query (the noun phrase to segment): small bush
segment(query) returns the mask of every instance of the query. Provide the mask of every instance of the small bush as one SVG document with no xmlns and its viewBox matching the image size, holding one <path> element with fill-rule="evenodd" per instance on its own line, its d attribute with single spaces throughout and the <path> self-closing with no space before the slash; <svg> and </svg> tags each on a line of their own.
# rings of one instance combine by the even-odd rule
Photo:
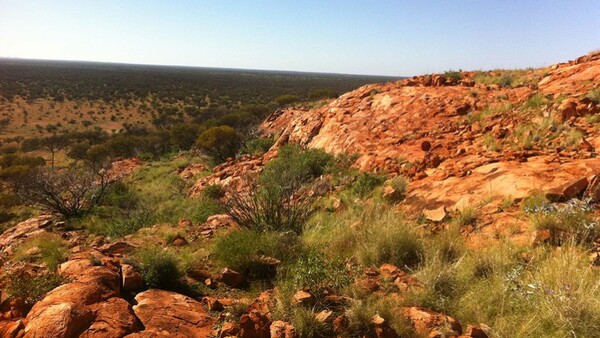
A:
<svg viewBox="0 0 600 338">
<path fill-rule="evenodd" d="M 316 178 L 323 174 L 334 157 L 320 150 L 302 150 L 295 146 L 289 145 L 279 149 L 277 158 L 268 163 L 258 179 L 248 177 L 246 184 L 239 190 L 228 190 L 225 198 L 220 201 L 222 206 L 241 226 L 258 231 L 293 231 L 300 234 L 303 230 L 304 224 L 314 209 L 313 203 L 318 196 L 307 186 Z"/>
<path fill-rule="evenodd" d="M 178 261 L 176 257 L 173 253 L 166 251 L 159 247 L 153 247 L 138 250 L 134 256 L 140 267 L 141 273 L 146 286 L 149 288 L 156 288 L 168 290 L 175 290 L 179 288 L 181 284 L 180 278 L 184 275 L 183 274 L 178 265 Z"/>
<path fill-rule="evenodd" d="M 306 288 L 316 292 L 322 289 L 340 290 L 351 283 L 352 279 L 343 263 L 338 261 L 328 261 L 322 254 L 311 252 L 305 254 L 289 267 L 286 273 L 286 279 L 289 279 L 292 285 L 295 290 Z"/>
<path fill-rule="evenodd" d="M 380 175 L 364 172 L 359 174 L 356 180 L 352 186 L 352 191 L 356 194 L 361 197 L 365 197 L 372 192 L 375 188 L 379 186 L 384 182 L 384 178 Z"/>
<path fill-rule="evenodd" d="M 98 204 L 105 194 L 110 184 L 105 170 L 94 171 L 88 168 L 49 168 L 45 170 L 38 168 L 25 175 L 14 180 L 13 185 L 16 194 L 24 201 L 32 205 L 39 206 L 46 210 L 60 214 L 67 218 L 79 217 L 87 213 Z"/>
<path fill-rule="evenodd" d="M 219 199 L 223 197 L 224 197 L 225 193 L 224 189 L 219 185 L 217 184 L 214 184 L 206 186 L 202 193 L 206 197 L 210 199 Z"/>
<path fill-rule="evenodd" d="M 510 88 L 512 85 L 514 81 L 514 78 L 512 74 L 506 73 L 504 74 L 503 74 L 499 77 L 498 82 L 499 85 L 504 88 Z"/>
<path fill-rule="evenodd" d="M 600 104 L 600 87 L 599 87 L 589 91 L 586 96 L 588 98 L 597 104 Z"/>
<path fill-rule="evenodd" d="M 457 210 L 457 212 L 454 218 L 453 219 L 454 224 L 461 226 L 474 225 L 477 219 L 476 213 L 475 212 L 475 208 L 471 207 L 464 207 L 463 209 Z"/>
<path fill-rule="evenodd" d="M 199 148 L 205 151 L 217 160 L 222 162 L 235 156 L 242 144 L 242 139 L 240 134 L 235 131 L 231 126 L 218 126 L 216 127 L 212 127 L 200 134 L 197 144 Z"/>
<path fill-rule="evenodd" d="M 291 310 L 290 321 L 293 326 L 298 337 L 315 338 L 328 337 L 333 336 L 333 327 L 330 323 L 324 322 L 320 322 L 316 317 L 312 309 L 306 309 L 302 307 L 296 307 Z"/>
<path fill-rule="evenodd" d="M 50 271 L 55 271 L 60 264 L 67 260 L 68 250 L 64 241 L 58 236 L 51 234 L 42 234 L 37 236 L 29 238 L 24 242 L 18 246 L 15 252 L 15 259 L 21 261 L 27 260 L 28 261 L 42 262 L 47 266 Z M 33 249 L 34 253 L 32 255 L 28 252 Z"/>
<path fill-rule="evenodd" d="M 547 104 L 547 100 L 543 95 L 538 93 L 539 94 L 535 94 L 528 99 L 523 106 L 525 108 L 537 108 Z"/>
<path fill-rule="evenodd" d="M 389 186 L 393 189 L 392 193 L 385 195 L 386 199 L 391 202 L 396 203 L 404 199 L 408 183 L 407 179 L 402 176 L 398 176 L 390 180 L 387 184 Z"/>
<path fill-rule="evenodd" d="M 373 266 L 379 266 L 385 263 L 389 263 L 402 268 L 412 269 L 420 265 L 423 259 L 424 253 L 423 245 L 418 235 L 411 226 L 402 222 L 396 222 L 394 223 L 382 224 L 376 228 L 367 231 L 364 240 L 357 250 L 356 255 L 359 260 L 362 264 Z"/>
<path fill-rule="evenodd" d="M 273 267 L 265 263 L 264 256 L 271 257 L 280 260 L 286 260 L 288 256 L 293 254 L 293 247 L 296 246 L 296 240 L 294 235 L 287 234 L 280 234 L 269 232 L 256 232 L 251 230 L 244 229 L 237 231 L 233 231 L 216 239 L 211 251 L 214 257 L 225 267 L 230 268 L 243 274 L 248 278 L 253 279 L 269 279 L 275 276 L 276 272 Z"/>
<path fill-rule="evenodd" d="M 5 289 L 12 298 L 23 299 L 25 305 L 27 310 L 31 309 L 32 306 L 39 301 L 50 291 L 67 282 L 65 278 L 57 274 L 50 273 L 34 276 L 30 276 L 22 274 L 7 275 L 8 283 Z"/>
<path fill-rule="evenodd" d="M 346 312 L 349 322 L 348 332 L 341 336 L 350 337 L 375 337 L 376 335 L 372 320 L 375 315 L 382 317 L 400 337 L 412 337 L 416 336 L 410 325 L 402 316 L 397 313 L 399 305 L 392 301 L 375 297 L 371 297 L 366 299 L 354 301 Z"/>
<path fill-rule="evenodd" d="M 247 142 L 246 143 L 245 147 L 241 149 L 241 153 L 246 154 L 262 154 L 266 152 L 274 145 L 275 141 L 271 138 L 254 138 Z"/>
<path fill-rule="evenodd" d="M 450 70 L 444 73 L 444 76 L 449 79 L 456 82 L 461 80 L 462 78 L 461 72 Z"/>
<path fill-rule="evenodd" d="M 328 256 L 341 260 L 352 259 L 364 265 L 379 267 L 381 264 L 388 263 L 393 264 L 401 268 L 413 269 L 420 265 L 424 257 L 424 248 L 420 237 L 413 226 L 405 222 L 402 215 L 393 210 L 393 206 L 386 204 L 377 204 L 367 203 L 363 206 L 354 206 L 336 214 L 328 213 L 320 213 L 311 220 L 304 236 L 307 245 L 318 248 Z"/>
</svg>

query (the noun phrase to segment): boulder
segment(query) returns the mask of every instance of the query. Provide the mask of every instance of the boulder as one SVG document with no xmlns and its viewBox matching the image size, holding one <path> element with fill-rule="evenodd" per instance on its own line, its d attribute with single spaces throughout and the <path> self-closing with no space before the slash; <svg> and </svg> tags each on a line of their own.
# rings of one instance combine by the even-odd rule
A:
<svg viewBox="0 0 600 338">
<path fill-rule="evenodd" d="M 423 211 L 423 215 L 426 219 L 431 221 L 434 222 L 440 222 L 444 220 L 444 219 L 447 215 L 447 213 L 444 206 L 442 206 L 435 209 L 424 209 Z"/>
<path fill-rule="evenodd" d="M 271 321 L 268 316 L 256 310 L 252 310 L 247 314 L 242 315 L 240 319 L 240 329 L 239 338 L 262 338 L 269 337 L 271 331 L 270 330 Z"/>
<path fill-rule="evenodd" d="M 309 306 L 313 305 L 315 301 L 315 297 L 309 292 L 301 290 L 299 290 L 294 294 L 293 299 L 293 304 L 305 306 Z"/>
<path fill-rule="evenodd" d="M 343 334 L 348 330 L 349 324 L 349 320 L 347 316 L 345 315 L 341 315 L 337 317 L 336 317 L 334 321 L 333 322 L 333 327 L 334 333 L 338 334 L 339 335 Z"/>
<path fill-rule="evenodd" d="M 107 301 L 99 303 L 92 307 L 95 317 L 89 328 L 80 335 L 81 338 L 101 337 L 106 338 L 119 338 L 143 328 L 138 319 L 135 315 L 130 304 L 122 298 L 114 297 Z"/>
<path fill-rule="evenodd" d="M 188 244 L 188 242 L 184 237 L 179 234 L 177 234 L 170 243 L 174 246 L 184 246 Z"/>
<path fill-rule="evenodd" d="M 138 291 L 143 288 L 144 282 L 141 275 L 134 268 L 134 267 L 128 264 L 122 264 L 121 268 L 122 286 L 123 291 L 132 292 Z"/>
<path fill-rule="evenodd" d="M 222 303 L 217 299 L 213 297 L 205 297 L 202 299 L 209 311 L 223 311 L 224 307 Z"/>
<path fill-rule="evenodd" d="M 577 106 L 577 102 L 574 98 L 570 98 L 563 101 L 562 101 L 558 109 L 559 113 L 559 122 L 563 123 L 569 120 L 578 116 Z"/>
<path fill-rule="evenodd" d="M 221 327 L 220 331 L 219 332 L 219 337 L 223 337 L 236 336 L 238 335 L 240 330 L 238 324 L 234 322 L 225 322 Z"/>
<path fill-rule="evenodd" d="M 218 282 L 224 283 L 224 284 L 233 288 L 236 288 L 242 285 L 245 281 L 244 277 L 239 273 L 235 271 L 228 268 L 224 268 L 219 275 L 217 279 Z"/>
<path fill-rule="evenodd" d="M 588 186 L 588 181 L 587 177 L 583 177 L 569 181 L 562 185 L 556 188 L 550 190 L 546 192 L 546 198 L 552 201 L 557 202 L 563 202 L 575 197 L 583 193 Z"/>
<path fill-rule="evenodd" d="M 136 246 L 128 242 L 122 241 L 116 241 L 118 242 L 109 243 L 105 244 L 98 248 L 99 251 L 108 256 L 114 256 L 121 257 L 126 254 L 130 253 L 137 248 Z"/>
<path fill-rule="evenodd" d="M 133 306 L 133 310 L 135 314 L 143 324 L 144 330 L 139 333 L 139 336 L 192 337 L 202 338 L 210 336 L 212 331 L 213 319 L 208 316 L 202 306 L 201 303 L 189 297 L 173 292 L 155 289 L 151 289 L 138 294 L 135 298 L 138 304 Z"/>
<path fill-rule="evenodd" d="M 46 232 L 46 228 L 51 224 L 53 217 L 49 215 L 44 215 L 28 219 L 4 231 L 0 236 L 0 252 L 9 252 L 13 246 L 20 243 L 26 238 L 41 234 Z"/>
<path fill-rule="evenodd" d="M 420 335 L 430 337 L 436 337 L 459 336 L 462 334 L 462 328 L 459 322 L 453 318 L 448 316 L 425 309 L 417 307 L 404 307 L 402 311 L 403 316 L 408 319 L 415 330 Z"/>
<path fill-rule="evenodd" d="M 316 317 L 315 318 L 318 322 L 323 323 L 330 323 L 334 320 L 333 315 L 333 311 L 327 310 L 323 310 L 314 316 Z"/>
<path fill-rule="evenodd" d="M 290 323 L 282 321 L 276 321 L 271 324 L 270 329 L 270 337 L 273 338 L 296 338 L 297 336 L 294 328 Z"/>
<path fill-rule="evenodd" d="M 119 296 L 120 280 L 118 273 L 108 268 L 101 266 L 93 266 L 72 275 L 73 282 L 60 286 L 50 292 L 40 301 L 35 304 L 25 319 L 25 325 L 24 332 L 26 337 L 72 337 L 82 335 L 97 319 L 104 320 L 99 316 L 103 313 L 97 310 L 106 302 L 116 302 L 109 299 Z M 116 304 L 122 307 L 123 304 Z M 121 327 L 125 331 L 126 327 Z"/>
</svg>

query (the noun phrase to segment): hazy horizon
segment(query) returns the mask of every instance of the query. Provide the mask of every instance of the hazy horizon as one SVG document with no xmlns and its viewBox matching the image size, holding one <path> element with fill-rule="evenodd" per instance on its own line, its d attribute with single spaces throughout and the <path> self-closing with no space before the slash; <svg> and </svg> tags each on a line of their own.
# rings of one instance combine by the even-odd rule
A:
<svg viewBox="0 0 600 338">
<path fill-rule="evenodd" d="M 393 76 L 408 76 L 454 69 L 474 70 L 483 69 L 539 67 L 575 58 L 600 47 L 600 1 L 561 2 L 533 1 L 464 2 L 444 1 L 417 2 L 385 1 L 370 3 L 360 1 L 302 2 L 283 1 L 207 2 L 181 1 L 173 2 L 143 1 L 55 1 L 51 2 L 2 0 L 0 4 L 0 57 L 26 59 L 100 62 L 170 66 Z"/>
</svg>

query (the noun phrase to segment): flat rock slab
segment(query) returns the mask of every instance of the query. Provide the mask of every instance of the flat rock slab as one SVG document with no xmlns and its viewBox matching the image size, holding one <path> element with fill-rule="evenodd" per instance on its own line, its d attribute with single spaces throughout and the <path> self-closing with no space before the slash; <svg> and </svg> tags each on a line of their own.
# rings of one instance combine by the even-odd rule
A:
<svg viewBox="0 0 600 338">
<path fill-rule="evenodd" d="M 128 338 L 139 337 L 195 337 L 199 338 L 209 337 L 212 331 L 213 319 L 207 315 L 201 303 L 189 297 L 173 292 L 155 289 L 151 289 L 138 294 L 135 298 L 137 305 L 133 306 L 133 310 L 144 326 L 146 330 L 127 336 Z"/>
</svg>

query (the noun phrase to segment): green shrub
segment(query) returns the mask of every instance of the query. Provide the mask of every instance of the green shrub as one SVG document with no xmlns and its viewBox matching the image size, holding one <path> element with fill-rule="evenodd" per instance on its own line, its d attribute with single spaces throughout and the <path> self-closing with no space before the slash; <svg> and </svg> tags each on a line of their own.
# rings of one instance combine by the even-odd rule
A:
<svg viewBox="0 0 600 338">
<path fill-rule="evenodd" d="M 316 317 L 312 309 L 308 309 L 301 307 L 294 307 L 291 311 L 289 320 L 293 326 L 298 337 L 314 338 L 329 337 L 333 336 L 333 327 L 330 323 L 324 322 L 320 322 Z"/>
<path fill-rule="evenodd" d="M 20 200 L 17 195 L 14 194 L 9 192 L 2 192 L 4 193 L 0 193 L 0 208 L 7 210 L 20 204 Z"/>
<path fill-rule="evenodd" d="M 201 130 L 201 128 L 198 124 L 190 123 L 188 124 L 179 124 L 172 126 L 169 132 L 170 134 L 170 143 L 175 146 L 179 149 L 184 150 L 189 150 L 195 144 L 199 134 Z"/>
<path fill-rule="evenodd" d="M 385 181 L 383 176 L 366 172 L 363 172 L 358 175 L 355 182 L 352 186 L 352 191 L 356 194 L 361 197 L 365 197 L 372 192 L 375 188 L 379 186 Z"/>
<path fill-rule="evenodd" d="M 385 263 L 389 263 L 402 268 L 412 269 L 420 265 L 423 259 L 424 251 L 422 242 L 416 232 L 410 225 L 403 222 L 396 222 L 394 223 L 382 224 L 378 227 L 371 230 L 366 230 L 364 241 L 357 250 L 356 255 L 362 264 L 373 266 L 379 266 Z"/>
<path fill-rule="evenodd" d="M 385 183 L 393 189 L 393 193 L 385 195 L 385 197 L 389 202 L 396 203 L 404 199 L 408 183 L 407 179 L 402 176 L 398 176 Z"/>
<path fill-rule="evenodd" d="M 375 337 L 376 335 L 374 326 L 371 321 L 375 315 L 381 316 L 400 337 L 415 337 L 416 335 L 408 322 L 400 315 L 398 315 L 399 308 L 399 304 L 384 298 L 374 297 L 370 297 L 362 300 L 354 300 L 346 312 L 349 322 L 348 331 L 341 336 L 350 337 Z"/>
<path fill-rule="evenodd" d="M 590 201 L 573 199 L 564 204 L 545 202 L 534 204 L 525 207 L 524 210 L 529 216 L 535 228 L 545 230 L 550 230 L 551 240 L 554 244 L 562 244 L 567 240 L 571 240 L 581 244 L 590 244 L 600 237 L 600 228 L 593 212 L 594 208 Z"/>
<path fill-rule="evenodd" d="M 533 95 L 527 100 L 523 106 L 525 108 L 537 108 L 547 104 L 547 99 L 542 94 L 538 93 Z"/>
<path fill-rule="evenodd" d="M 6 288 L 7 293 L 13 298 L 19 299 L 23 300 L 27 310 L 31 309 L 32 306 L 39 301 L 50 291 L 67 282 L 65 278 L 57 274 L 50 273 L 33 276 L 30 276 L 22 274 L 11 274 L 7 275 L 8 282 Z"/>
<path fill-rule="evenodd" d="M 234 157 L 241 146 L 242 142 L 241 135 L 235 131 L 231 126 L 218 126 L 216 127 L 212 127 L 203 132 L 199 137 L 197 143 L 199 148 L 205 151 L 219 161 L 225 161 L 227 158 Z"/>
<path fill-rule="evenodd" d="M 241 150 L 241 153 L 246 154 L 261 154 L 265 153 L 274 145 L 275 141 L 271 138 L 256 138 L 249 140 Z"/>
<path fill-rule="evenodd" d="M 597 104 L 600 104 L 600 87 L 599 87 L 589 91 L 586 95 L 587 99 L 588 98 Z"/>
<path fill-rule="evenodd" d="M 288 234 L 280 234 L 269 232 L 256 232 L 251 230 L 244 229 L 230 232 L 216 239 L 211 251 L 213 256 L 224 266 L 232 269 L 241 273 L 248 278 L 253 279 L 269 279 L 275 276 L 276 272 L 271 265 L 265 264 L 264 256 L 271 257 L 280 260 L 286 260 L 289 256 L 294 254 L 293 249 L 296 245 L 296 241 L 295 236 Z"/>
<path fill-rule="evenodd" d="M 453 219 L 453 223 L 459 226 L 461 226 L 474 225 L 477 219 L 476 213 L 475 212 L 475 208 L 471 207 L 463 207 L 462 209 L 458 210 L 457 211 L 455 216 Z"/>
<path fill-rule="evenodd" d="M 510 88 L 512 85 L 514 81 L 514 78 L 512 74 L 506 73 L 504 74 L 503 74 L 499 77 L 498 82 L 499 85 L 504 88 Z"/>
<path fill-rule="evenodd" d="M 174 254 L 159 247 L 151 247 L 138 250 L 134 255 L 136 260 L 139 265 L 142 277 L 145 283 L 148 288 L 156 288 L 168 290 L 177 290 L 181 285 L 180 278 L 184 275 L 179 267 L 177 258 Z"/>
<path fill-rule="evenodd" d="M 300 234 L 303 230 L 304 224 L 314 209 L 313 203 L 318 196 L 308 188 L 308 184 L 324 173 L 333 157 L 320 150 L 308 150 L 302 151 L 296 146 L 289 145 L 279 149 L 277 158 L 268 163 L 258 179 L 250 178 L 240 190 L 229 190 L 224 198 L 220 202 L 223 207 L 241 226 L 258 231 L 293 231 Z"/>
<path fill-rule="evenodd" d="M 328 260 L 321 254 L 313 252 L 309 252 L 303 255 L 286 270 L 285 274 L 285 278 L 289 280 L 294 290 L 308 288 L 317 293 L 322 289 L 340 290 L 351 283 L 352 279 L 344 264 L 339 261 L 332 261 Z"/>
<path fill-rule="evenodd" d="M 19 245 L 15 251 L 15 259 L 21 261 L 27 260 L 29 261 L 42 262 L 47 266 L 50 271 L 55 271 L 60 264 L 66 261 L 68 254 L 68 250 L 65 242 L 59 237 L 57 235 L 46 233 L 29 238 L 20 245 Z M 28 253 L 34 248 L 34 253 L 32 254 Z"/>
<path fill-rule="evenodd" d="M 444 73 L 444 76 L 449 79 L 456 82 L 461 80 L 462 78 L 461 72 L 450 70 Z"/>
<path fill-rule="evenodd" d="M 412 269 L 418 267 L 422 262 L 424 255 L 424 248 L 420 237 L 413 226 L 404 221 L 403 216 L 397 212 L 389 204 L 377 204 L 367 203 L 361 206 L 355 205 L 339 213 L 320 213 L 311 219 L 304 237 L 308 246 L 321 249 L 327 256 L 342 260 L 353 258 L 361 264 L 378 267 L 382 264 L 387 263 L 393 264 L 399 267 Z"/>
<path fill-rule="evenodd" d="M 311 100 L 318 100 L 332 98 L 336 98 L 340 95 L 334 91 L 330 89 L 314 89 L 316 90 L 312 90 L 307 97 Z"/>
<path fill-rule="evenodd" d="M 210 199 L 219 199 L 223 197 L 224 197 L 225 193 L 224 189 L 219 185 L 217 184 L 214 184 L 206 186 L 202 193 L 206 197 Z"/>
</svg>

